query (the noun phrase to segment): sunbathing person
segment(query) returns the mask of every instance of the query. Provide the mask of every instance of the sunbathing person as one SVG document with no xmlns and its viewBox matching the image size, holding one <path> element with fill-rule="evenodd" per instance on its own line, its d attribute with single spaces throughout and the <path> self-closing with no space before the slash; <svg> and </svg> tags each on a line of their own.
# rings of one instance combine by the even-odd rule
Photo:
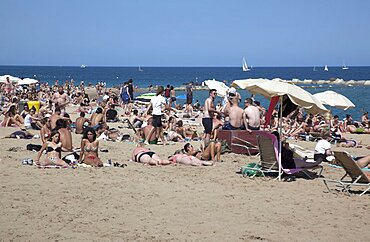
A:
<svg viewBox="0 0 370 242">
<path fill-rule="evenodd" d="M 189 145 L 188 146 L 187 151 L 188 149 L 187 154 L 192 155 L 196 157 L 201 160 L 208 161 L 221 161 L 220 157 L 221 155 L 221 144 L 220 142 L 210 141 L 209 145 L 205 147 L 201 144 L 200 150 L 194 149 L 194 147 Z M 185 146 L 184 149 L 185 151 Z"/>
<path fill-rule="evenodd" d="M 370 170 L 370 155 L 368 155 L 366 156 L 361 158 L 357 160 L 357 163 L 360 168 L 369 168 Z"/>
<path fill-rule="evenodd" d="M 168 159 L 174 163 L 195 166 L 202 166 L 200 165 L 208 166 L 212 166 L 213 164 L 213 162 L 212 161 L 208 161 L 202 160 L 195 156 L 193 156 L 197 154 L 202 152 L 198 151 L 196 151 L 193 146 L 189 143 L 187 143 L 186 145 L 185 143 L 184 149 L 183 149 L 185 153 L 183 153 L 175 154 Z"/>
<path fill-rule="evenodd" d="M 4 112 L 4 118 L 1 124 L 2 127 L 8 127 L 13 125 L 14 124 L 21 128 L 23 130 L 25 130 L 25 128 L 23 124 L 24 122 L 23 117 L 16 113 L 16 106 L 17 105 L 13 104 L 8 108 L 8 110 Z"/>
<path fill-rule="evenodd" d="M 61 159 L 61 150 L 65 151 L 62 147 L 62 145 L 60 141 L 60 135 L 58 131 L 53 131 L 50 136 L 49 141 L 45 142 L 42 146 L 41 150 L 39 151 L 35 162 L 36 162 L 37 165 L 44 166 L 52 165 L 64 167 L 68 167 L 68 164 Z M 41 161 L 40 160 L 41 157 L 45 149 L 47 158 L 45 160 Z"/>
<path fill-rule="evenodd" d="M 43 126 L 42 126 L 40 131 L 40 135 L 42 142 L 43 143 L 44 143 L 49 139 L 51 132 L 51 122 L 49 118 L 50 116 L 50 114 L 46 114 L 43 120 L 42 119 Z"/>
<path fill-rule="evenodd" d="M 81 143 L 81 148 L 80 157 L 78 162 L 80 163 L 84 163 L 88 165 L 90 165 L 94 167 L 99 167 L 103 166 L 103 163 L 98 156 L 99 145 L 99 141 L 96 140 L 96 135 L 97 137 L 95 130 L 91 128 L 87 128 L 84 132 Z"/>
<path fill-rule="evenodd" d="M 171 161 L 167 160 L 162 160 L 159 156 L 159 155 L 147 148 L 145 148 L 143 143 L 139 143 L 137 147 L 133 150 L 132 155 L 132 160 L 136 162 L 145 164 L 154 165 L 167 165 L 171 164 Z"/>
<path fill-rule="evenodd" d="M 84 130 L 86 127 L 85 123 L 90 124 L 90 120 L 87 118 L 85 118 L 85 114 L 84 112 L 80 112 L 80 117 L 77 118 L 75 122 L 76 130 L 75 128 L 75 133 L 78 134 L 83 134 Z"/>
<path fill-rule="evenodd" d="M 72 143 L 72 135 L 70 130 L 68 129 L 67 128 L 67 124 L 66 120 L 60 119 L 56 121 L 56 128 L 53 130 L 58 130 L 58 131 L 60 135 L 60 142 L 62 143 L 62 147 L 67 151 L 72 151 L 73 148 Z"/>
</svg>

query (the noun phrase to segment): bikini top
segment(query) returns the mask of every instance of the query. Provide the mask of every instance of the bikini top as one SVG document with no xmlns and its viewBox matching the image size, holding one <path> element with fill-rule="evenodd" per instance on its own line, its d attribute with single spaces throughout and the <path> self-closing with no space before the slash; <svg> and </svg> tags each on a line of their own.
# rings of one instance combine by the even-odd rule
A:
<svg viewBox="0 0 370 242">
<path fill-rule="evenodd" d="M 61 153 L 62 150 L 61 147 L 57 147 L 54 149 L 53 147 L 49 146 L 48 146 L 46 150 L 46 154 L 47 153 L 54 151 L 60 153 Z"/>
<path fill-rule="evenodd" d="M 98 147 L 90 146 L 92 147 L 85 146 L 84 149 L 86 152 L 96 152 L 98 149 Z"/>
</svg>

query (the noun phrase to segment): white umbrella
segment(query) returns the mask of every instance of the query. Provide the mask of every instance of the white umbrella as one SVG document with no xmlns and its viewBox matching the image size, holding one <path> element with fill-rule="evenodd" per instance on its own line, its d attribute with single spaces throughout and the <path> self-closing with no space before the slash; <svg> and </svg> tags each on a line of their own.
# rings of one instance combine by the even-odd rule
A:
<svg viewBox="0 0 370 242">
<path fill-rule="evenodd" d="M 18 85 L 26 85 L 35 84 L 39 82 L 38 80 L 30 78 L 25 78 L 17 82 Z"/>
<path fill-rule="evenodd" d="M 333 91 L 328 91 L 322 92 L 314 94 L 313 96 L 317 98 L 322 104 L 340 108 L 346 110 L 349 108 L 354 108 L 355 106 L 348 98 L 343 95 Z"/>
<path fill-rule="evenodd" d="M 276 81 L 267 81 L 263 79 L 261 80 L 247 80 L 243 81 L 239 79 L 235 84 L 240 85 L 249 91 L 254 94 L 260 94 L 269 99 L 273 97 L 280 96 L 280 103 L 282 103 L 282 96 L 287 95 L 292 102 L 298 106 L 305 108 L 308 112 L 313 113 L 322 113 L 328 111 L 314 96 L 302 88 L 290 83 L 274 80 Z M 279 180 L 281 180 L 281 173 L 282 169 L 281 164 L 281 149 L 282 145 L 280 138 L 279 155 Z M 279 119 L 279 132 L 281 137 L 282 129 L 282 125 L 281 123 L 282 119 Z M 280 116 L 282 116 L 282 108 L 280 108 Z"/>
<path fill-rule="evenodd" d="M 256 79 L 247 79 L 237 80 L 233 81 L 232 86 L 236 86 L 241 88 L 243 89 L 247 89 L 247 87 L 262 83 L 263 82 L 270 81 L 267 79 L 260 78 Z"/>
<path fill-rule="evenodd" d="M 260 94 L 269 99 L 276 96 L 280 96 L 287 95 L 294 104 L 301 107 L 305 108 L 308 112 L 313 113 L 323 113 L 328 111 L 322 104 L 319 100 L 318 100 L 311 94 L 302 88 L 293 84 L 286 82 L 281 81 L 277 81 L 262 79 L 249 79 L 245 80 L 237 80 L 232 83 L 242 88 L 246 89 L 254 94 Z"/>
<path fill-rule="evenodd" d="M 2 75 L 4 76 L 0 76 L 0 82 L 4 83 L 8 80 L 6 79 L 9 78 L 10 82 L 17 82 L 21 80 L 20 78 L 9 75 Z"/>
<path fill-rule="evenodd" d="M 205 85 L 207 85 L 209 89 L 216 89 L 217 91 L 217 95 L 222 97 L 226 96 L 227 92 L 230 88 L 224 83 L 219 81 L 217 81 L 214 79 L 212 80 L 208 80 L 204 81 Z"/>
</svg>

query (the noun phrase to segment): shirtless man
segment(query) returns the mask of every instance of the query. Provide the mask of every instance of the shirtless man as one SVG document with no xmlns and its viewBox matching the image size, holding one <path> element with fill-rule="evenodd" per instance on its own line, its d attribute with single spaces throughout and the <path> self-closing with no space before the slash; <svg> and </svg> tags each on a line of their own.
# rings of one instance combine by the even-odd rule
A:
<svg viewBox="0 0 370 242">
<path fill-rule="evenodd" d="M 65 107 L 69 104 L 70 100 L 69 96 L 64 92 L 63 87 L 64 86 L 58 86 L 58 92 L 54 93 L 54 95 L 52 97 L 52 101 L 55 105 L 55 107 L 59 107 L 61 109 L 62 113 L 65 113 Z"/>
<path fill-rule="evenodd" d="M 209 142 L 212 131 L 213 125 L 213 121 L 214 113 L 220 114 L 222 113 L 216 110 L 215 109 L 214 100 L 217 94 L 217 90 L 215 89 L 211 89 L 209 92 L 209 97 L 205 100 L 204 111 L 202 122 L 203 125 L 205 130 L 204 132 L 205 134 L 204 141 L 204 145 L 207 146 Z"/>
<path fill-rule="evenodd" d="M 96 112 L 91 115 L 91 122 L 90 127 L 91 127 L 95 130 L 96 130 L 101 126 L 103 126 L 104 122 L 104 117 L 102 108 L 98 107 L 96 111 Z"/>
<path fill-rule="evenodd" d="M 148 124 L 148 125 L 140 129 L 141 130 L 138 133 L 138 135 L 140 135 L 139 139 L 140 138 L 144 140 L 147 140 L 149 144 L 157 144 L 158 140 L 158 138 L 155 133 L 156 132 L 151 132 L 153 128 L 152 123 L 152 118 L 149 118 L 147 122 Z M 150 138 L 149 136 L 150 134 Z"/>
<path fill-rule="evenodd" d="M 253 105 L 253 100 L 250 98 L 246 98 L 245 101 L 245 107 L 243 117 L 245 126 L 247 131 L 251 132 L 253 130 L 259 130 L 260 128 L 260 111 L 257 107 Z"/>
<path fill-rule="evenodd" d="M 85 114 L 84 112 L 80 112 L 80 117 L 77 118 L 75 122 L 76 127 L 75 132 L 77 134 L 83 134 L 84 130 L 84 124 L 86 123 L 90 124 L 92 122 L 87 118 L 85 118 Z"/>
<path fill-rule="evenodd" d="M 226 111 L 228 112 L 224 114 L 228 116 L 229 116 L 229 123 L 225 124 L 223 128 L 225 130 L 243 130 L 245 129 L 243 116 L 244 112 L 244 110 L 243 109 L 239 107 L 239 98 L 235 96 L 234 97 L 229 99 L 231 101 L 231 105 L 233 105 Z"/>
<path fill-rule="evenodd" d="M 57 125 L 56 124 L 57 120 L 61 119 L 64 120 L 68 120 L 70 119 L 62 116 L 61 115 L 61 109 L 58 107 L 56 107 L 55 112 L 50 116 L 51 128 L 52 130 L 55 129 Z"/>
</svg>

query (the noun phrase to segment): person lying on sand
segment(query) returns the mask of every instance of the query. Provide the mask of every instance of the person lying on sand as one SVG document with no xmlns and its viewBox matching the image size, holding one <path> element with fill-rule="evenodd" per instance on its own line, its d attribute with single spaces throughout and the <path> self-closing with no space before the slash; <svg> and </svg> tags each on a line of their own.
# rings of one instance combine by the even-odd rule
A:
<svg viewBox="0 0 370 242">
<path fill-rule="evenodd" d="M 357 163 L 360 168 L 370 168 L 370 155 L 368 155 L 366 156 L 361 158 L 357 160 Z"/>
<path fill-rule="evenodd" d="M 135 162 L 152 165 L 167 165 L 171 164 L 171 161 L 167 160 L 164 160 L 159 157 L 159 155 L 147 148 L 145 148 L 143 143 L 138 143 L 137 147 L 133 150 L 132 155 L 132 160 Z"/>
<path fill-rule="evenodd" d="M 99 141 L 95 140 L 97 135 L 94 129 L 90 128 L 87 128 L 84 132 L 81 143 L 81 149 L 80 154 L 79 163 L 84 163 L 88 165 L 90 165 L 94 167 L 102 167 L 103 163 L 98 156 L 99 145 Z"/>
<path fill-rule="evenodd" d="M 36 160 L 36 164 L 41 166 L 56 165 L 54 166 L 68 167 L 68 164 L 61 159 L 61 150 L 65 151 L 60 141 L 60 136 L 59 132 L 55 130 L 51 134 L 49 140 L 43 144 L 41 150 L 38 152 Z M 46 151 L 46 159 L 42 161 L 40 161 L 40 159 L 44 151 L 45 149 Z"/>
<path fill-rule="evenodd" d="M 186 145 L 185 143 L 184 149 L 183 149 L 185 153 L 179 153 L 172 156 L 168 159 L 174 163 L 182 164 L 186 165 L 197 166 L 212 166 L 214 162 L 210 161 L 206 161 L 202 160 L 195 156 L 197 153 L 201 153 L 200 151 L 198 152 L 194 152 L 195 150 L 193 146 L 189 143 L 187 143 Z"/>
<path fill-rule="evenodd" d="M 196 149 L 191 145 L 189 143 L 185 144 L 184 149 L 187 154 L 190 155 L 194 156 L 201 160 L 208 161 L 221 161 L 220 157 L 221 155 L 221 144 L 220 142 L 210 141 L 208 145 L 204 148 L 201 144 L 200 150 Z"/>
</svg>

